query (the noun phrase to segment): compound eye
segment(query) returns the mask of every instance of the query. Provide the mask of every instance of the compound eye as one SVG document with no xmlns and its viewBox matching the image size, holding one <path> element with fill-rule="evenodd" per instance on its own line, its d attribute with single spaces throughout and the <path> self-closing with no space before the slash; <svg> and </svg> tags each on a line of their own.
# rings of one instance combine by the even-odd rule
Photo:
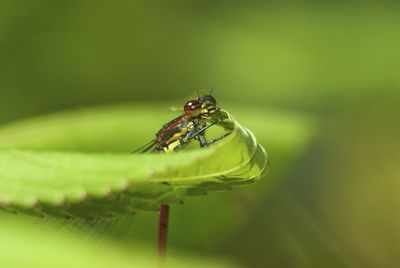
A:
<svg viewBox="0 0 400 268">
<path fill-rule="evenodd" d="M 202 97 L 200 101 L 206 104 L 216 105 L 216 101 L 214 97 L 210 95 L 207 95 L 203 97 L 203 99 Z"/>
<path fill-rule="evenodd" d="M 186 102 L 184 106 L 184 110 L 187 115 L 191 117 L 195 117 L 199 115 L 200 115 L 202 109 L 200 101 L 196 100 L 191 100 L 187 102 Z"/>
</svg>

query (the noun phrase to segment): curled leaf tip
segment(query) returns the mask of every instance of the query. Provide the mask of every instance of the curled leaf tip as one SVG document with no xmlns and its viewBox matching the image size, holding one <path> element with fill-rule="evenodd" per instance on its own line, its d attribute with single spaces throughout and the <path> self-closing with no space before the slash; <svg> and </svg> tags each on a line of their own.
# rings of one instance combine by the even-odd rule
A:
<svg viewBox="0 0 400 268">
<path fill-rule="evenodd" d="M 33 119 L 0 128 L 0 165 L 2 169 L 0 177 L 0 207 L 8 212 L 16 210 L 26 213 L 51 215 L 58 217 L 87 217 L 108 216 L 123 213 L 134 213 L 139 210 L 156 210 L 160 204 L 182 204 L 184 196 L 203 195 L 212 190 L 228 190 L 237 185 L 245 184 L 260 178 L 266 173 L 268 161 L 265 151 L 250 131 L 241 126 L 227 111 L 221 110 L 218 129 L 230 134 L 224 136 L 207 149 L 185 150 L 176 154 L 155 154 L 143 155 L 126 153 L 127 137 L 137 138 L 152 137 L 154 134 L 149 126 L 160 124 L 159 117 L 162 113 L 154 109 L 143 114 L 139 107 L 115 107 L 72 112 Z M 142 114 L 147 120 L 142 120 L 137 114 Z M 137 131 L 142 128 L 146 134 Z"/>
</svg>

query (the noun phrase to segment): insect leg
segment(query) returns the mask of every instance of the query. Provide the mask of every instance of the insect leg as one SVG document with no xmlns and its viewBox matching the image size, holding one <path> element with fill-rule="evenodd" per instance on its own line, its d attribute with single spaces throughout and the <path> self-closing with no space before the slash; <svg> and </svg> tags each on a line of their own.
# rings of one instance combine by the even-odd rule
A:
<svg viewBox="0 0 400 268">
<path fill-rule="evenodd" d="M 208 143 L 205 136 L 205 130 L 214 125 L 216 123 L 213 123 L 207 126 L 203 127 L 193 134 L 191 133 L 189 133 L 187 141 L 188 143 L 191 139 L 196 138 L 197 138 L 199 142 L 201 147 L 206 148 L 204 147 L 208 147 Z M 194 128 L 190 131 L 193 132 L 198 128 Z"/>
<path fill-rule="evenodd" d="M 226 137 L 230 134 L 232 133 L 230 132 L 229 132 L 225 134 L 220 137 L 217 138 L 208 143 L 208 145 L 210 145 Z"/>
<path fill-rule="evenodd" d="M 206 138 L 204 134 L 204 132 L 203 132 L 199 134 L 198 134 L 197 138 L 198 138 L 200 145 L 203 148 L 208 147 L 209 143 L 208 145 Z"/>
<path fill-rule="evenodd" d="M 196 127 L 192 127 L 189 131 L 185 140 L 185 142 L 189 142 L 191 139 L 195 137 L 197 128 Z"/>
<path fill-rule="evenodd" d="M 194 134 L 187 139 L 187 141 L 189 141 L 194 138 L 202 134 L 203 134 L 204 137 L 204 131 L 215 124 L 217 123 L 213 123 L 209 125 L 202 128 Z"/>
</svg>

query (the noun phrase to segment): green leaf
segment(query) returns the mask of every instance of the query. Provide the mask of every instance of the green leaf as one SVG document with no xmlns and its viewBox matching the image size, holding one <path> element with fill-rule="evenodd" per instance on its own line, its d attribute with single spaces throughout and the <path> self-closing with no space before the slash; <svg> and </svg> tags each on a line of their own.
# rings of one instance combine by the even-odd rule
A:
<svg viewBox="0 0 400 268">
<path fill-rule="evenodd" d="M 172 211 L 171 224 L 169 229 L 170 247 L 181 250 L 204 251 L 206 246 L 207 253 L 224 252 L 226 240 L 230 237 L 240 237 L 240 230 L 245 229 L 252 230 L 254 217 L 261 217 L 265 212 L 264 206 L 276 193 L 283 181 L 288 179 L 288 171 L 297 168 L 296 162 L 305 154 L 309 152 L 310 147 L 319 132 L 318 118 L 297 112 L 291 112 L 254 105 L 250 106 L 235 104 L 223 104 L 232 113 L 239 122 L 252 130 L 260 143 L 266 147 L 271 160 L 271 166 L 265 178 L 253 184 L 238 188 L 231 192 L 211 193 L 205 198 L 185 198 L 185 206 L 175 207 Z M 118 242 L 124 241 L 128 246 L 135 242 L 141 244 L 146 243 L 153 244 L 155 239 L 154 231 L 157 227 L 157 220 L 156 215 L 142 213 L 134 218 L 128 216 L 121 218 L 119 224 L 114 227 L 112 232 Z"/>
<path fill-rule="evenodd" d="M 32 267 L 39 267 L 43 268 L 50 267 L 64 268 L 71 267 L 101 268 L 110 267 L 158 267 L 156 252 L 143 246 L 143 245 L 128 249 L 110 241 L 95 242 L 85 237 L 85 233 L 76 231 L 72 233 L 66 230 L 60 230 L 60 227 L 48 225 L 36 226 L 34 222 L 28 219 L 21 220 L 23 217 L 8 217 L 3 215 L 0 224 L 0 267 L 11 267 L 15 268 Z M 207 258 L 206 260 L 193 257 L 187 254 L 183 255 L 177 255 L 173 252 L 169 252 L 165 267 L 187 267 L 187 263 L 190 263 L 190 267 L 238 267 L 235 265 L 229 264 L 229 262 Z"/>
<path fill-rule="evenodd" d="M 187 195 L 197 195 L 212 190 L 228 189 L 233 186 L 249 183 L 259 178 L 265 172 L 267 164 L 266 153 L 250 131 L 238 124 L 233 118 L 226 114 L 227 122 L 233 123 L 231 134 L 208 149 L 184 150 L 178 153 L 137 155 L 127 153 L 139 145 L 138 140 L 144 144 L 143 133 L 150 139 L 156 131 L 151 129 L 162 124 L 158 118 L 163 114 L 162 110 L 131 106 L 106 108 L 57 114 L 13 124 L 0 129 L 0 206 L 7 211 L 20 211 L 39 216 L 46 214 L 65 217 L 76 216 L 83 217 L 106 216 L 114 214 L 131 214 L 138 210 L 156 210 L 161 203 L 170 204 L 182 202 L 182 198 Z"/>
</svg>

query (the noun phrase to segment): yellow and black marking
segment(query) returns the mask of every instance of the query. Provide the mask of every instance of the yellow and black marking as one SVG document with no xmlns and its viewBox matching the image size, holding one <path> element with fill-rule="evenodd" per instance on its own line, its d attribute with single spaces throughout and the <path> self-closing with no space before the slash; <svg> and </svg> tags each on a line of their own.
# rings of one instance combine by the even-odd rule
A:
<svg viewBox="0 0 400 268">
<path fill-rule="evenodd" d="M 205 130 L 215 124 L 218 120 L 215 115 L 220 110 L 217 106 L 215 98 L 210 95 L 207 95 L 193 100 L 187 101 L 184 106 L 184 114 L 172 120 L 163 126 L 156 134 L 156 139 L 135 152 L 142 153 L 152 151 L 156 151 L 168 153 L 182 149 L 187 144 L 193 139 L 197 139 L 199 142 L 201 147 L 206 147 L 209 145 L 205 137 Z"/>
</svg>

